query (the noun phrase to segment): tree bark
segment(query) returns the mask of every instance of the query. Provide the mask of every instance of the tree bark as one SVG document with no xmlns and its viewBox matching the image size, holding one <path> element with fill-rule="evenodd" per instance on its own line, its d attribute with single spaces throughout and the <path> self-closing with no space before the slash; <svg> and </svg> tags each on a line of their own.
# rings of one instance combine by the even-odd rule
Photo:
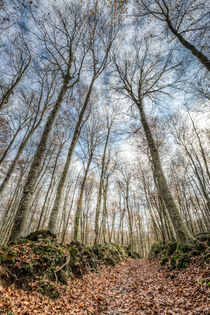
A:
<svg viewBox="0 0 210 315">
<path fill-rule="evenodd" d="M 47 145 L 48 138 L 55 119 L 59 110 L 64 96 L 68 88 L 69 77 L 64 80 L 64 83 L 61 89 L 56 102 L 53 109 L 50 114 L 47 121 L 40 141 L 36 152 L 33 159 L 29 172 L 24 188 L 21 200 L 17 211 L 15 216 L 14 223 L 11 233 L 10 238 L 11 241 L 19 238 L 24 231 L 27 224 L 27 213 L 29 209 L 34 190 L 34 186 L 39 175 L 39 169 L 44 152 Z"/>
<path fill-rule="evenodd" d="M 73 238 L 76 242 L 78 238 L 79 222 L 81 217 L 82 209 L 82 202 L 85 185 L 89 170 L 90 166 L 93 156 L 93 152 L 91 152 L 89 157 L 88 162 L 86 167 L 85 172 L 82 183 L 80 191 L 79 198 L 77 203 L 77 207 L 75 215 L 74 226 Z"/>
<path fill-rule="evenodd" d="M 169 189 L 165 176 L 163 172 L 159 156 L 158 150 L 157 150 L 153 136 L 145 115 L 142 102 L 140 102 L 137 104 L 140 114 L 141 121 L 145 133 L 149 148 L 151 156 L 154 169 L 154 174 L 158 184 L 161 195 L 164 201 L 170 218 L 174 228 L 176 234 L 176 238 L 179 245 L 185 244 L 194 240 L 194 238 L 189 231 L 185 225 L 180 215 L 177 207 Z"/>
<path fill-rule="evenodd" d="M 106 135 L 106 140 L 103 153 L 102 162 L 101 173 L 100 177 L 99 190 L 98 194 L 96 210 L 95 221 L 95 239 L 94 243 L 97 244 L 99 240 L 99 222 L 101 203 L 102 194 L 104 177 L 104 172 L 106 153 L 107 147 L 108 145 L 111 128 L 110 126 L 108 129 L 107 137 Z"/>
<path fill-rule="evenodd" d="M 171 31 L 178 39 L 183 46 L 187 49 L 197 58 L 200 63 L 204 65 L 207 70 L 210 71 L 210 60 L 200 51 L 193 45 L 183 38 L 183 37 L 173 26 L 168 16 L 166 19 L 166 21 L 168 26 Z"/>
<path fill-rule="evenodd" d="M 61 204 L 63 192 L 63 190 L 69 170 L 71 163 L 72 158 L 81 130 L 82 119 L 83 119 L 90 97 L 95 79 L 95 75 L 91 82 L 82 108 L 80 112 L 78 120 L 76 125 L 71 143 L 68 152 L 64 168 L 57 188 L 55 201 L 54 202 L 53 208 L 51 212 L 50 219 L 48 227 L 49 229 L 52 233 L 56 233 L 57 215 L 58 217 L 59 209 Z"/>
</svg>

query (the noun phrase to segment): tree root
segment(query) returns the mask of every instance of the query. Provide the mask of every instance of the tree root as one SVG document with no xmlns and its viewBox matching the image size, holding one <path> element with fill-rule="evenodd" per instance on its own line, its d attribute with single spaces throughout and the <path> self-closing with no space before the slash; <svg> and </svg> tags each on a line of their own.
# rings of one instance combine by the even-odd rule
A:
<svg viewBox="0 0 210 315">
<path fill-rule="evenodd" d="M 64 269 L 64 267 L 68 265 L 70 261 L 70 256 L 66 256 L 66 258 L 67 258 L 65 263 L 60 267 L 55 270 L 54 273 L 56 281 L 57 282 L 58 282 L 58 278 L 57 273 L 58 272 L 63 269 Z"/>
</svg>

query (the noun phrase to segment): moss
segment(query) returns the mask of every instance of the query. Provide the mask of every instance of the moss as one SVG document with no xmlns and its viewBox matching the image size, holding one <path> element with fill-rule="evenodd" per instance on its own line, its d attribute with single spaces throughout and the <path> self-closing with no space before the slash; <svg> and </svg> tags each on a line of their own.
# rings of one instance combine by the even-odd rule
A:
<svg viewBox="0 0 210 315">
<path fill-rule="evenodd" d="M 158 256 L 161 252 L 163 250 L 163 246 L 161 242 L 154 242 L 151 247 L 150 254 L 149 253 L 149 258 L 154 258 L 158 257 Z"/>
<path fill-rule="evenodd" d="M 41 231 L 36 231 L 31 233 L 25 238 L 26 240 L 37 241 L 45 239 L 51 240 L 55 240 L 56 239 L 56 235 L 52 233 L 48 230 L 39 230 Z"/>
<path fill-rule="evenodd" d="M 168 242 L 165 246 L 166 251 L 166 255 L 170 256 L 175 252 L 177 247 L 177 243 L 175 242 Z"/>
<path fill-rule="evenodd" d="M 0 263 L 2 267 L 3 274 L 6 278 L 7 283 L 14 283 L 17 287 L 30 290 L 30 289 L 34 288 L 34 283 L 37 283 L 37 279 L 43 279 L 38 290 L 44 294 L 52 298 L 57 298 L 57 293 L 56 288 L 57 284 L 52 285 L 55 281 L 61 284 L 67 284 L 68 277 L 79 277 L 91 271 L 96 271 L 103 264 L 113 266 L 120 262 L 121 262 L 128 258 L 127 250 L 122 246 L 114 244 L 99 245 L 91 247 L 86 247 L 78 242 L 73 242 L 65 246 L 58 243 L 55 239 L 54 235 L 50 235 L 48 231 L 39 231 L 30 234 L 25 242 L 16 243 L 12 245 L 0 247 Z M 131 257 L 138 257 L 138 254 L 130 252 Z M 9 275 L 9 280 L 6 275 Z"/>
<path fill-rule="evenodd" d="M 188 253 L 193 250 L 194 247 L 193 244 L 185 244 L 183 245 L 179 245 L 178 247 L 180 251 L 184 253 Z"/>
<path fill-rule="evenodd" d="M 25 238 L 22 237 L 14 241 L 9 242 L 8 245 L 9 246 L 18 245 L 25 244 L 29 241 Z"/>
<path fill-rule="evenodd" d="M 161 265 L 167 265 L 170 269 L 174 269 L 176 268 L 180 269 L 184 268 L 188 266 L 192 257 L 197 256 L 201 256 L 200 263 L 203 264 L 208 262 L 210 258 L 206 258 L 206 253 L 208 249 L 208 247 L 206 243 L 198 242 L 200 241 L 196 241 L 192 244 L 179 245 L 175 242 L 171 242 L 167 243 L 164 245 L 159 242 L 157 242 L 153 243 L 149 256 L 149 258 L 155 259 L 159 260 Z"/>
<path fill-rule="evenodd" d="M 22 264 L 22 268 L 24 272 L 28 274 L 32 274 L 34 270 L 33 265 L 29 264 L 31 263 L 25 262 Z"/>
<path fill-rule="evenodd" d="M 161 266 L 165 265 L 168 261 L 168 259 L 169 258 L 165 257 L 161 259 L 160 262 Z"/>
<path fill-rule="evenodd" d="M 210 246 L 210 236 L 208 236 L 207 241 L 207 246 Z"/>
<path fill-rule="evenodd" d="M 180 269 L 186 268 L 189 265 L 190 261 L 190 257 L 189 253 L 183 253 L 182 251 L 178 250 L 171 256 L 170 261 L 170 268 L 173 269 L 177 268 Z"/>
<path fill-rule="evenodd" d="M 71 257 L 71 258 L 75 258 L 78 253 L 78 248 L 77 248 L 73 246 L 72 245 L 69 249 L 69 253 Z"/>
<path fill-rule="evenodd" d="M 16 253 L 7 247 L 6 246 L 2 246 L 0 249 L 0 263 L 14 264 L 12 263 L 14 262 L 16 257 Z"/>
</svg>

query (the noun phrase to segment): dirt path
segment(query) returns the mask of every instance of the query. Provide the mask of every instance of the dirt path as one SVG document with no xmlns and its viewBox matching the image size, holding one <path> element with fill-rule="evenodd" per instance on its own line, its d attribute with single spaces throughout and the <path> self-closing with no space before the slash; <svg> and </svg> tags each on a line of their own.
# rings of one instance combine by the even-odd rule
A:
<svg viewBox="0 0 210 315">
<path fill-rule="evenodd" d="M 27 294 L 23 291 L 9 289 L 1 295 L 10 300 L 12 313 L 9 314 L 20 315 L 45 314 L 53 315 L 57 314 L 61 315 L 70 314 L 93 315 L 112 315 L 131 314 L 135 315 L 152 314 L 162 314 L 193 315 L 208 314 L 207 288 L 205 282 L 201 284 L 200 280 L 207 278 L 207 270 L 203 268 L 194 266 L 182 271 L 176 271 L 170 272 L 160 268 L 158 264 L 147 260 L 130 260 L 126 262 L 111 269 L 104 268 L 99 274 L 88 274 L 83 279 L 79 279 L 69 284 L 68 290 L 58 299 L 53 301 L 46 298 L 35 292 Z M 0 314 L 8 314 L 7 312 Z"/>
</svg>

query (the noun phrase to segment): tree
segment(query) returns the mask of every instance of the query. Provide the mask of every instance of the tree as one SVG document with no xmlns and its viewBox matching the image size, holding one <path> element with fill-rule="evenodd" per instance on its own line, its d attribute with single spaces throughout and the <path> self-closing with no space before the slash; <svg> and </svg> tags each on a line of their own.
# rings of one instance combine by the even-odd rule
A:
<svg viewBox="0 0 210 315">
<path fill-rule="evenodd" d="M 6 44 L 4 47 L 5 48 L 2 54 L 11 69 L 11 73 L 9 83 L 8 82 L 8 78 L 5 78 L 7 83 L 1 83 L 0 107 L 0 111 L 4 108 L 9 101 L 11 95 L 15 93 L 15 90 L 20 83 L 28 69 L 31 61 L 31 57 L 30 52 L 27 46 L 23 37 L 20 33 L 18 39 L 13 37 L 13 42 L 8 49 Z M 3 77 L 9 74 L 9 70 Z"/>
<path fill-rule="evenodd" d="M 210 71 L 210 61 L 206 55 L 202 51 L 204 47 L 207 47 L 206 31 L 208 27 L 208 13 L 205 1 L 197 0 L 188 0 L 184 1 L 175 0 L 177 1 L 171 0 L 168 1 L 164 0 L 135 0 L 138 12 L 137 11 L 137 16 L 141 16 L 150 15 L 159 21 L 163 22 L 167 27 L 170 31 L 186 49 L 190 51 L 207 70 Z M 198 48 L 196 47 L 196 43 L 200 47 Z"/>
<path fill-rule="evenodd" d="M 88 175 L 93 158 L 97 147 L 100 143 L 101 139 L 101 134 L 100 130 L 101 124 L 100 120 L 97 118 L 95 110 L 92 110 L 88 121 L 84 128 L 81 141 L 82 141 L 81 147 L 84 155 L 83 168 L 84 166 L 84 173 L 80 187 L 79 196 L 77 202 L 75 215 L 74 222 L 73 238 L 76 242 L 78 240 L 79 224 L 81 218 L 83 206 L 83 197 L 85 189 L 86 182 L 88 178 Z"/>
<path fill-rule="evenodd" d="M 37 93 L 33 91 L 28 96 L 23 90 L 22 96 L 20 101 L 22 108 L 19 126 L 16 130 L 12 139 L 3 154 L 0 160 L 0 164 L 3 162 L 14 142 L 19 133 L 22 129 L 26 130 L 21 143 L 18 149 L 14 158 L 11 163 L 3 181 L 0 186 L 0 196 L 11 177 L 17 163 L 24 149 L 31 138 L 42 122 L 44 117 L 46 113 L 49 109 L 51 104 L 49 103 L 52 99 L 53 95 L 53 91 L 55 82 L 53 77 L 49 85 L 48 76 L 45 74 L 39 77 L 41 82 L 37 81 L 37 85 L 40 84 L 40 88 Z M 23 104 L 26 104 L 26 108 L 25 110 L 26 114 L 24 116 L 24 108 Z"/>
<path fill-rule="evenodd" d="M 87 56 L 87 66 L 89 70 L 89 74 L 91 78 L 84 101 L 81 107 L 77 121 L 69 148 L 65 164 L 59 183 L 57 190 L 53 208 L 50 216 L 49 227 L 50 231 L 56 232 L 56 222 L 59 209 L 62 200 L 63 188 L 65 184 L 66 178 L 71 164 L 71 160 L 79 137 L 83 126 L 86 120 L 85 117 L 86 109 L 87 109 L 94 85 L 96 81 L 106 68 L 109 61 L 109 53 L 118 30 L 114 28 L 115 25 L 110 24 L 110 18 L 106 19 L 96 6 L 94 14 L 94 20 L 92 20 L 92 14 L 89 18 L 88 16 L 87 31 L 90 37 L 86 39 L 90 48 L 89 53 Z"/>
<path fill-rule="evenodd" d="M 95 238 L 94 242 L 96 245 L 99 241 L 100 232 L 100 228 L 99 223 L 101 206 L 102 196 L 104 184 L 104 178 L 106 163 L 106 158 L 108 147 L 114 122 L 116 118 L 116 113 L 114 113 L 113 111 L 112 116 L 109 116 L 108 108 L 107 107 L 106 116 L 106 130 L 105 141 L 103 150 L 103 154 L 101 159 L 101 163 L 100 168 L 101 166 L 100 175 L 99 188 L 98 192 L 96 209 L 95 220 Z"/>
<path fill-rule="evenodd" d="M 39 174 L 39 168 L 42 158 L 53 124 L 58 113 L 66 93 L 70 89 L 72 89 L 79 79 L 85 56 L 89 47 L 81 47 L 79 44 L 81 35 L 83 34 L 85 21 L 81 14 L 81 7 L 77 5 L 67 5 L 63 7 L 64 16 L 62 15 L 60 10 L 55 7 L 54 12 L 56 18 L 59 22 L 59 27 L 56 27 L 51 17 L 47 23 L 43 22 L 40 36 L 45 48 L 51 69 L 53 71 L 58 75 L 57 78 L 61 82 L 55 102 L 45 124 L 43 132 L 29 172 L 18 209 L 16 213 L 13 228 L 11 234 L 11 240 L 18 238 L 25 230 L 27 222 L 27 215 L 29 211 L 29 207 L 33 193 L 34 185 Z M 57 43 L 59 37 L 59 48 Z M 80 52 L 80 57 L 78 57 L 78 52 Z M 47 28 L 51 26 L 50 30 Z"/>
<path fill-rule="evenodd" d="M 169 80 L 165 81 L 168 72 L 173 70 L 174 66 L 169 64 L 168 60 L 164 61 L 162 57 L 156 55 L 151 57 L 148 46 L 148 38 L 144 44 L 144 51 L 141 55 L 139 48 L 142 50 L 143 43 L 141 42 L 133 46 L 134 52 L 134 56 L 132 59 L 127 56 L 121 57 L 120 59 L 115 56 L 114 60 L 117 76 L 118 74 L 117 82 L 114 83 L 113 87 L 118 93 L 122 94 L 134 104 L 138 110 L 140 115 L 140 119 L 145 133 L 151 157 L 152 164 L 154 171 L 154 175 L 158 185 L 159 192 L 163 199 L 175 230 L 177 242 L 180 244 L 184 244 L 188 242 L 192 242 L 194 239 L 184 223 L 171 193 L 164 174 L 161 163 L 157 147 L 150 127 L 148 123 L 144 107 L 145 105 L 146 99 L 154 99 L 159 94 L 166 94 L 165 90 L 173 84 Z"/>
</svg>

